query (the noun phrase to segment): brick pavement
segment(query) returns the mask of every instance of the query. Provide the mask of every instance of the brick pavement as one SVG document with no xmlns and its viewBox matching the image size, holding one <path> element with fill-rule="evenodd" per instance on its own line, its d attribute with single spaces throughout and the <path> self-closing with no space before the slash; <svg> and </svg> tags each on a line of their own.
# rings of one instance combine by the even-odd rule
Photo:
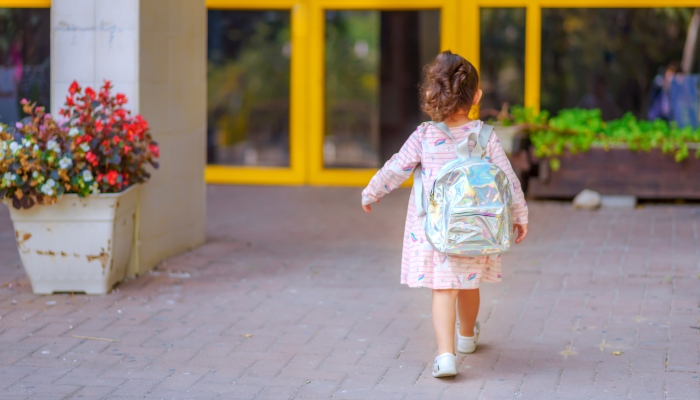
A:
<svg viewBox="0 0 700 400">
<path fill-rule="evenodd" d="M 360 211 L 357 189 L 210 187 L 208 191 L 208 245 L 163 262 L 155 272 L 121 284 L 108 296 L 33 296 L 21 268 L 6 210 L 0 211 L 0 283 L 8 282 L 0 291 L 0 399 L 293 399 L 700 399 L 700 207 L 662 206 L 623 211 L 573 212 L 565 204 L 539 203 L 531 204 L 531 238 L 504 258 L 504 283 L 484 286 L 481 311 L 482 333 L 476 354 L 458 356 L 460 376 L 440 381 L 430 376 L 430 363 L 436 352 L 430 317 L 430 291 L 404 288 L 398 284 L 401 236 L 408 192 L 403 189 L 385 199 L 369 218 Z M 72 334 L 121 340 L 113 343 L 72 338 Z"/>
</svg>

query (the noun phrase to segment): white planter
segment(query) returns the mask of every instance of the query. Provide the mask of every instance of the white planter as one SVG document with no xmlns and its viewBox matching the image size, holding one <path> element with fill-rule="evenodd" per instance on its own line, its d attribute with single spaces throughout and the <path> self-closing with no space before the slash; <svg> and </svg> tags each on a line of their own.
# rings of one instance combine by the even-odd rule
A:
<svg viewBox="0 0 700 400">
<path fill-rule="evenodd" d="M 54 292 L 84 292 L 88 294 L 106 294 L 114 285 L 125 277 L 126 269 L 131 260 L 134 240 L 134 225 L 137 217 L 138 187 L 134 186 L 123 192 L 114 194 L 103 194 L 80 198 L 73 194 L 61 196 L 56 204 L 35 206 L 27 210 L 18 210 L 8 205 L 22 262 L 35 294 L 50 294 Z"/>
</svg>

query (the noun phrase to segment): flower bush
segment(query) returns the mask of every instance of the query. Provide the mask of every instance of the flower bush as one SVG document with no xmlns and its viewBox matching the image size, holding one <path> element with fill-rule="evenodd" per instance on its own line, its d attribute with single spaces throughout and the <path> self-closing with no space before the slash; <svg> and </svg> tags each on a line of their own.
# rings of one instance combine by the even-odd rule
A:
<svg viewBox="0 0 700 400">
<path fill-rule="evenodd" d="M 36 204 L 51 204 L 64 193 L 75 193 L 82 197 L 92 194 L 119 192 L 134 184 L 144 182 L 150 177 L 147 165 L 158 168 L 159 147 L 150 134 L 147 122 L 139 115 L 133 116 L 124 106 L 128 101 L 123 94 L 111 95 L 111 82 L 106 81 L 97 93 L 90 86 L 83 90 L 75 81 L 70 87 L 65 106 L 59 112 L 63 119 L 61 125 L 41 107 L 22 101 L 24 112 L 28 115 L 14 127 L 0 126 L 0 196 L 10 199 L 15 208 L 29 208 Z"/>
<path fill-rule="evenodd" d="M 520 107 L 513 107 L 512 113 L 500 119 L 504 125 L 520 125 L 523 132 L 528 134 L 533 145 L 535 156 L 550 160 L 550 165 L 555 172 L 561 166 L 558 158 L 566 151 L 574 154 L 588 151 L 594 145 L 600 146 L 606 149 L 617 146 L 623 146 L 633 151 L 649 151 L 656 148 L 667 154 L 673 155 L 676 161 L 680 162 L 689 157 L 691 148 L 696 148 L 694 156 L 700 159 L 700 129 L 694 129 L 690 127 L 680 128 L 675 124 L 660 120 L 650 121 L 638 120 L 631 112 L 616 120 L 603 122 L 600 110 L 574 109 L 566 109 L 559 112 L 557 116 L 552 117 L 545 111 L 537 113 L 531 109 Z"/>
</svg>

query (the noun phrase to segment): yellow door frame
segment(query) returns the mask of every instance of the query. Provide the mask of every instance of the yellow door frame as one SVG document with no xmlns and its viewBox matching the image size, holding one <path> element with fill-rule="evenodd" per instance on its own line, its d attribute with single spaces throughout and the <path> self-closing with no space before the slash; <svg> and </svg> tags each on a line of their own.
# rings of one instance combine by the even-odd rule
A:
<svg viewBox="0 0 700 400">
<path fill-rule="evenodd" d="M 371 169 L 324 168 L 323 151 L 323 146 L 325 134 L 325 112 L 324 108 L 325 86 L 325 11 L 330 10 L 410 10 L 433 9 L 440 10 L 440 46 L 442 50 L 451 49 L 456 50 L 460 40 L 456 27 L 458 18 L 458 0 L 312 0 L 310 7 L 310 66 L 309 70 L 312 81 L 310 86 L 309 131 L 308 141 L 309 167 L 308 183 L 312 185 L 329 186 L 365 186 L 377 170 Z"/>
<path fill-rule="evenodd" d="M 0 0 L 0 8 L 50 8 L 51 4 L 51 0 Z"/>
<path fill-rule="evenodd" d="M 290 167 L 255 167 L 241 166 L 207 165 L 205 169 L 205 179 L 206 183 L 237 184 L 287 185 L 300 185 L 305 183 L 305 179 L 307 167 L 306 145 L 307 107 L 307 83 L 309 75 L 306 71 L 308 67 L 307 40 L 308 33 L 307 8 L 306 1 L 287 0 L 206 0 L 207 9 L 266 10 L 290 10 L 291 24 L 291 39 L 292 55 L 290 59 L 290 117 L 289 132 Z"/>
</svg>

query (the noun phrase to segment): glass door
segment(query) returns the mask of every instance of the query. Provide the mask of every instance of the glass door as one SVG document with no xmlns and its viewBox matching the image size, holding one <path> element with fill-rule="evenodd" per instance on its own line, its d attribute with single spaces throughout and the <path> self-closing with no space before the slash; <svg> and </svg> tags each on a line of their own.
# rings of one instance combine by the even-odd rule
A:
<svg viewBox="0 0 700 400">
<path fill-rule="evenodd" d="M 300 8 L 293 1 L 257 2 L 225 1 L 208 1 L 207 81 L 207 157 L 206 180 L 211 183 L 302 184 L 304 179 L 303 138 L 300 133 L 300 123 L 303 119 L 303 100 L 299 101 L 305 79 L 302 66 L 304 46 L 298 33 Z"/>
<path fill-rule="evenodd" d="M 389 0 L 372 2 L 367 5 L 342 1 L 326 1 L 313 12 L 315 29 L 311 35 L 312 45 L 312 65 L 317 66 L 318 77 L 314 77 L 321 85 L 312 92 L 311 113 L 313 132 L 310 143 L 310 183 L 320 185 L 365 185 L 371 177 L 401 146 L 420 123 L 429 119 L 419 109 L 418 88 L 423 67 L 434 59 L 445 44 L 446 31 L 441 16 L 445 14 L 443 2 L 418 2 L 409 4 Z"/>
</svg>

